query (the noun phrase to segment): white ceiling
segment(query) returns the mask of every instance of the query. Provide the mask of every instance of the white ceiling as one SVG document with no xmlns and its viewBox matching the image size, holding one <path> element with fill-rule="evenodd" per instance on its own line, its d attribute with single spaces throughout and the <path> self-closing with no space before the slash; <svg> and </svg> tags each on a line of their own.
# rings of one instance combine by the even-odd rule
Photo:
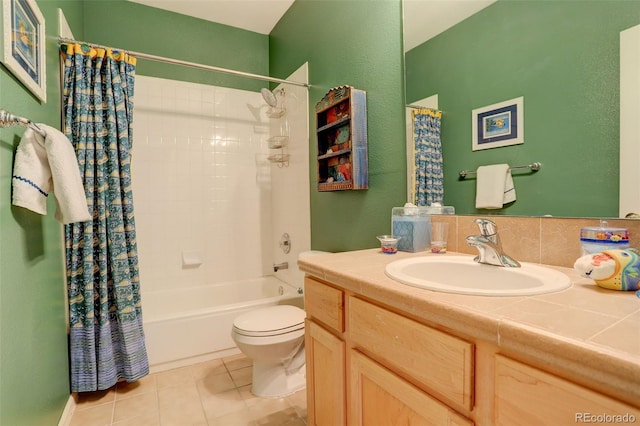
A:
<svg viewBox="0 0 640 426">
<path fill-rule="evenodd" d="M 294 0 L 128 0 L 138 3 L 235 27 L 263 34 L 269 34 L 287 10 L 293 4 Z M 449 28 L 491 4 L 497 0 L 403 0 L 405 18 L 404 22 L 405 52 Z"/>
<path fill-rule="evenodd" d="M 280 19 L 289 8 L 294 0 L 128 0 L 133 2 L 174 12 L 255 32 L 262 34 L 269 34 Z"/>
<path fill-rule="evenodd" d="M 495 2 L 497 0 L 403 0 L 404 28 L 404 48 L 406 52 L 441 33 L 484 8 Z"/>
</svg>

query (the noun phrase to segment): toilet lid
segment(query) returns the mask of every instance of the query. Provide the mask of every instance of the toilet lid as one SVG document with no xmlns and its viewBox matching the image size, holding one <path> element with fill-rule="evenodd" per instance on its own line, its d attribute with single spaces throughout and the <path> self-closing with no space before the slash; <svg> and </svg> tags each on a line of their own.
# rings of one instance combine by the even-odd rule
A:
<svg viewBox="0 0 640 426">
<path fill-rule="evenodd" d="M 305 311 L 294 306 L 286 305 L 278 305 L 252 311 L 246 313 L 239 316 L 235 319 L 233 324 L 234 328 L 238 333 L 249 336 L 266 336 L 286 333 L 304 328 Z"/>
</svg>

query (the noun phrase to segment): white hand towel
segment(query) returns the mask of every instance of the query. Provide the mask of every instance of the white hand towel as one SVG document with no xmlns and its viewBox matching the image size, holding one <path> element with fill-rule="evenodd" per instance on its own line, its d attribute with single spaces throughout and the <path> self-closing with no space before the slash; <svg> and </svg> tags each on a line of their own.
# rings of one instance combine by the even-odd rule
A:
<svg viewBox="0 0 640 426">
<path fill-rule="evenodd" d="M 57 207 L 55 216 L 57 220 L 64 224 L 91 220 L 76 156 L 72 145 L 65 135 L 55 128 L 42 124 L 37 125 L 46 132 L 46 138 L 31 129 L 26 130 L 17 149 L 14 163 L 12 184 L 13 190 L 12 201 L 14 205 L 25 208 L 46 216 L 46 198 L 50 192 L 54 192 Z"/>
<path fill-rule="evenodd" d="M 497 164 L 495 165 L 477 167 L 477 173 L 476 202 L 476 208 L 481 209 L 497 209 L 501 208 L 506 204 L 515 201 L 516 197 L 512 176 L 508 164 Z"/>
</svg>

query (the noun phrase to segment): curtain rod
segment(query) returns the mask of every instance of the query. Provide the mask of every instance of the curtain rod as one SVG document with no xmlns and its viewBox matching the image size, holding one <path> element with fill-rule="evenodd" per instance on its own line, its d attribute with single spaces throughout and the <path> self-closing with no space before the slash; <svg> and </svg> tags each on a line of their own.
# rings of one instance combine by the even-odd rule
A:
<svg viewBox="0 0 640 426">
<path fill-rule="evenodd" d="M 169 58 L 128 50 L 99 45 L 98 44 L 64 38 L 58 38 L 58 44 L 67 43 L 72 43 L 85 44 L 97 48 L 110 49 L 123 51 L 136 57 L 141 59 L 145 59 L 158 62 L 163 62 L 167 63 L 223 73 L 266 81 L 294 85 L 309 88 L 310 84 L 260 75 L 208 65 Z"/>
</svg>

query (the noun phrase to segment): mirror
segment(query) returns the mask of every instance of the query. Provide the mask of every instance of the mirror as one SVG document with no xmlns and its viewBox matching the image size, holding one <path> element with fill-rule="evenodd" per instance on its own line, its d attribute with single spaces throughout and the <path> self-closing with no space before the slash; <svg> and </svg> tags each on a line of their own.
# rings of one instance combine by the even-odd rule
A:
<svg viewBox="0 0 640 426">
<path fill-rule="evenodd" d="M 620 146 L 620 32 L 640 24 L 640 3 L 621 0 L 556 2 L 533 0 L 514 1 L 468 0 L 451 1 L 431 0 L 403 0 L 404 15 L 406 103 L 423 105 L 422 100 L 437 101 L 437 108 L 443 111 L 441 134 L 444 163 L 444 203 L 456 207 L 456 214 L 495 214 L 537 216 L 545 215 L 575 217 L 618 217 Z M 472 110 L 520 97 L 524 98 L 524 144 L 472 151 Z M 459 171 L 474 171 L 481 165 L 504 163 L 517 166 L 534 163 L 542 163 L 541 171 L 533 172 L 526 169 L 512 171 L 517 201 L 497 210 L 479 210 L 475 208 L 475 175 L 460 179 Z"/>
</svg>

